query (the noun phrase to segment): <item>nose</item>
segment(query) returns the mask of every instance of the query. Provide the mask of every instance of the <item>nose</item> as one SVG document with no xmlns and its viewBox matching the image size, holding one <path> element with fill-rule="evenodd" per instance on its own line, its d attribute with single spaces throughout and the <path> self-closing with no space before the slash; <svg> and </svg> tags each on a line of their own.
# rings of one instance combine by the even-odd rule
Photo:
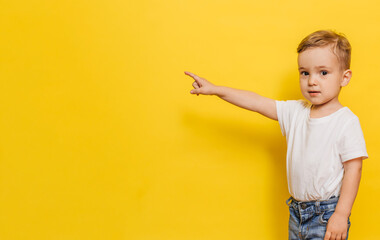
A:
<svg viewBox="0 0 380 240">
<path fill-rule="evenodd" d="M 308 80 L 308 83 L 310 86 L 315 85 L 317 85 L 317 80 L 315 76 L 311 75 L 310 76 Z"/>
</svg>

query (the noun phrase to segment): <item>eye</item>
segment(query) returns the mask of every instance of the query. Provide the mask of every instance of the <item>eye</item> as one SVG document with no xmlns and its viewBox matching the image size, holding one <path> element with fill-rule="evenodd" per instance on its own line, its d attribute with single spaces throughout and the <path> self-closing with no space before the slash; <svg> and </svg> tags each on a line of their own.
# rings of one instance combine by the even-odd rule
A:
<svg viewBox="0 0 380 240">
<path fill-rule="evenodd" d="M 300 74 L 305 76 L 308 75 L 309 75 L 309 73 L 304 71 L 303 70 Z"/>
<path fill-rule="evenodd" d="M 327 75 L 329 73 L 326 71 L 321 71 L 322 76 L 323 75 Z"/>
</svg>

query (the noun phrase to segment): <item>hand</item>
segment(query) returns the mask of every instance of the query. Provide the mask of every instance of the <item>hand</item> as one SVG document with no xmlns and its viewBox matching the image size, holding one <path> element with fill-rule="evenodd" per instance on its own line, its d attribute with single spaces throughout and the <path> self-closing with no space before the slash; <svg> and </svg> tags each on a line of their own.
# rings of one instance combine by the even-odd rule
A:
<svg viewBox="0 0 380 240">
<path fill-rule="evenodd" d="M 216 94 L 216 86 L 210 82 L 205 79 L 198 76 L 192 73 L 188 72 L 185 71 L 185 74 L 188 75 L 194 79 L 196 81 L 191 85 L 196 89 L 191 90 L 190 94 L 197 94 L 199 97 L 199 94 L 207 95 L 211 95 Z"/>
<path fill-rule="evenodd" d="M 334 212 L 330 218 L 327 224 L 327 228 L 324 240 L 345 240 L 347 236 L 348 222 L 348 218 L 336 212 Z"/>
</svg>

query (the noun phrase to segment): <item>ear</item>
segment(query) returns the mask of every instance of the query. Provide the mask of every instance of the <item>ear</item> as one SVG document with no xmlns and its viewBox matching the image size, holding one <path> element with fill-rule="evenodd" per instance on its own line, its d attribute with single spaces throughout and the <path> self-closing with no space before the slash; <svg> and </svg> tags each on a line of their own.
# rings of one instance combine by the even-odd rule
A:
<svg viewBox="0 0 380 240">
<path fill-rule="evenodd" d="M 348 69 L 344 71 L 342 77 L 341 83 L 341 87 L 347 86 L 352 76 L 352 71 L 349 69 Z"/>
</svg>

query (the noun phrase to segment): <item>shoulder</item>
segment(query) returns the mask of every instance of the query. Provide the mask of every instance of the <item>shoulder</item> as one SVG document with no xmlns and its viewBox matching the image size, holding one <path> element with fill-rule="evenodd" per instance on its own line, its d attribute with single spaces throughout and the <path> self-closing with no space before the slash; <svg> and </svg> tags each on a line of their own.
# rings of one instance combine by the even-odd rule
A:
<svg viewBox="0 0 380 240">
<path fill-rule="evenodd" d="M 348 107 L 344 107 L 344 111 L 342 111 L 343 114 L 341 116 L 341 122 L 345 124 L 343 125 L 346 127 L 352 124 L 358 124 L 360 125 L 358 116 L 351 111 Z"/>
<path fill-rule="evenodd" d="M 279 124 L 280 124 L 282 133 L 284 136 L 288 134 L 289 130 L 293 125 L 291 124 L 295 121 L 294 120 L 298 119 L 302 116 L 306 115 L 307 112 L 308 102 L 304 100 L 288 100 L 284 101 L 276 101 L 277 116 Z"/>
<path fill-rule="evenodd" d="M 363 135 L 360 122 L 359 117 L 352 112 L 347 106 L 344 110 L 336 120 L 335 124 L 337 129 L 339 128 L 341 132 L 340 136 L 343 137 L 347 137 L 358 136 L 362 137 Z"/>
</svg>

